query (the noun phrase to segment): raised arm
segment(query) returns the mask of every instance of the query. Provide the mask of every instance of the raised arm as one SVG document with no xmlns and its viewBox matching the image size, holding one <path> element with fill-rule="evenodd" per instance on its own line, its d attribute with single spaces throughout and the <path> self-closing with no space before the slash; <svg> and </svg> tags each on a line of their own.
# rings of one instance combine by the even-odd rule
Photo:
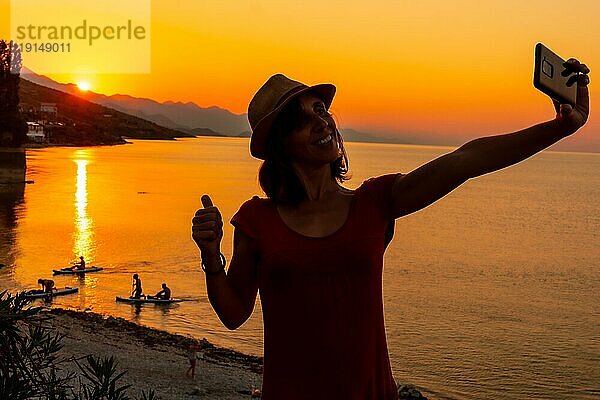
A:
<svg viewBox="0 0 600 400">
<path fill-rule="evenodd" d="M 571 58 L 568 62 L 568 70 L 582 74 L 572 76 L 572 82 L 577 82 L 577 103 L 574 108 L 569 105 L 554 103 L 558 115 L 554 120 L 546 122 L 509 134 L 480 138 L 470 141 L 451 153 L 446 154 L 428 163 L 405 175 L 398 175 L 393 188 L 394 216 L 397 218 L 422 209 L 444 196 L 469 179 L 501 169 L 522 161 L 577 131 L 587 121 L 589 113 L 588 67 Z"/>
<path fill-rule="evenodd" d="M 236 229 L 234 233 L 234 249 L 232 259 L 227 273 L 221 270 L 220 249 L 220 242 L 223 236 L 222 227 L 222 221 L 220 213 L 207 196 L 203 196 L 204 208 L 197 211 L 192 221 L 192 236 L 201 251 L 201 258 L 206 270 L 206 283 L 209 300 L 219 318 L 228 329 L 236 329 L 244 323 L 250 316 L 253 310 L 258 289 L 256 273 L 256 266 L 258 258 L 258 252 L 255 240 Z"/>
</svg>

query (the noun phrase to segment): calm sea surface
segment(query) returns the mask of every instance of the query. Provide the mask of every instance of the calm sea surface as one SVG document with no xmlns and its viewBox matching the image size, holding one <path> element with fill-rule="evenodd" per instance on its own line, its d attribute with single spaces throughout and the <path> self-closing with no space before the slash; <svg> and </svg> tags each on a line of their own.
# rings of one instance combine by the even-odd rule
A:
<svg viewBox="0 0 600 400">
<path fill-rule="evenodd" d="M 470 181 L 430 207 L 397 221 L 395 238 L 387 250 L 384 277 L 385 311 L 388 341 L 394 374 L 397 380 L 417 384 L 431 399 L 600 399 L 600 154 L 545 152 L 512 168 Z M 259 163 L 248 155 L 248 139 L 200 138 L 166 142 L 136 141 L 131 145 L 95 148 L 53 148 L 28 151 L 27 179 L 36 181 L 11 194 L 0 194 L 0 262 L 7 266 L 0 270 L 0 289 L 34 289 L 38 277 L 50 278 L 52 269 L 67 265 L 82 254 L 89 264 L 103 266 L 105 271 L 80 278 L 54 276 L 57 286 L 74 285 L 80 288 L 78 295 L 55 298 L 53 305 L 114 315 L 154 327 L 209 340 L 221 345 L 259 356 L 262 352 L 262 326 L 259 302 L 251 319 L 234 333 L 222 327 L 208 302 L 197 249 L 190 237 L 190 218 L 200 204 L 200 195 L 209 193 L 227 221 L 250 196 L 260 193 L 256 177 Z M 368 177 L 399 171 L 406 172 L 452 149 L 437 147 L 348 143 L 352 179 L 346 184 L 353 189 Z M 177 296 L 190 301 L 170 306 L 116 304 L 114 296 L 126 296 L 131 290 L 131 274 L 140 273 L 145 293 L 155 293 L 165 281 Z M 227 223 L 222 247 L 227 259 L 231 259 L 232 227 Z"/>
</svg>

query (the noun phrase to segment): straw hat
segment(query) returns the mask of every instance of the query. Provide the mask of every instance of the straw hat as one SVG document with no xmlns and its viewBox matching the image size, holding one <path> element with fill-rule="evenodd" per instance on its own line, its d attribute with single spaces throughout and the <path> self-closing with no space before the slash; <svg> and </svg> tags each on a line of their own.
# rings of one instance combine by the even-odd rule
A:
<svg viewBox="0 0 600 400">
<path fill-rule="evenodd" d="M 250 143 L 250 151 L 252 156 L 264 160 L 266 157 L 266 148 L 267 138 L 272 125 L 278 114 L 290 100 L 305 92 L 310 91 L 315 92 L 323 101 L 328 110 L 334 98 L 336 90 L 335 86 L 331 84 L 320 84 L 312 86 L 308 86 L 300 82 L 292 80 L 281 74 L 277 74 L 270 77 L 255 94 L 250 102 L 248 109 L 248 117 L 252 132 Z"/>
</svg>

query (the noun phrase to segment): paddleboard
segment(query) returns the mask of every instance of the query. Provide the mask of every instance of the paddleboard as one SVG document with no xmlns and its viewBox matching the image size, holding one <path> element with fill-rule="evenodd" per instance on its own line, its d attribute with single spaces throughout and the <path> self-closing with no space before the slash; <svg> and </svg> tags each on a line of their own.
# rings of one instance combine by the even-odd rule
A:
<svg viewBox="0 0 600 400">
<path fill-rule="evenodd" d="M 45 298 L 45 297 L 66 295 L 78 292 L 78 288 L 74 287 L 67 287 L 63 288 L 55 288 L 52 293 L 45 293 L 41 290 L 32 290 L 27 293 L 26 297 L 31 299 L 38 298 Z"/>
<path fill-rule="evenodd" d="M 63 268 L 64 269 L 57 270 L 53 270 L 54 275 L 62 275 L 60 274 L 68 275 L 66 274 L 72 275 L 76 275 L 94 272 L 102 271 L 104 269 L 101 267 L 97 267 L 93 266 L 91 267 L 86 267 L 85 269 L 81 270 L 76 269 L 76 268 L 72 270 Z"/>
<path fill-rule="evenodd" d="M 117 302 L 124 302 L 132 304 L 154 303 L 155 304 L 166 304 L 182 302 L 184 300 L 176 298 L 172 298 L 167 300 L 161 299 L 157 299 L 141 298 L 137 299 L 129 297 L 123 297 L 117 296 L 116 299 Z"/>
</svg>

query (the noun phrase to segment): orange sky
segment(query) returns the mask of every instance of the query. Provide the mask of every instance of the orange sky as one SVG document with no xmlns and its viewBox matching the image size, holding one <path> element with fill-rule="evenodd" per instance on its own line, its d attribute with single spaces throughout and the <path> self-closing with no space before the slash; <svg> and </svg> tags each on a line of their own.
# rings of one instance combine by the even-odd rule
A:
<svg viewBox="0 0 600 400">
<path fill-rule="evenodd" d="M 539 40 L 565 58 L 576 55 L 593 69 L 600 68 L 598 16 L 600 12 L 600 1 L 582 0 L 573 5 L 557 0 L 535 1 L 510 0 L 501 2 L 464 0 L 380 1 L 315 1 L 293 2 L 251 0 L 247 1 L 171 1 L 155 0 L 151 7 L 151 74 L 50 74 L 51 78 L 64 82 L 88 81 L 94 91 L 107 94 L 121 93 L 158 100 L 192 101 L 202 106 L 217 105 L 237 113 L 245 112 L 251 96 L 270 75 L 279 72 L 307 83 L 332 82 L 339 88 L 333 109 L 343 127 L 352 127 L 365 131 L 431 133 L 450 136 L 473 137 L 515 130 L 554 117 L 550 102 L 532 86 L 533 48 Z M 591 152 L 600 150 L 600 120 L 592 115 L 587 125 L 572 142 L 590 147 Z M 8 37 L 8 0 L 0 0 L 0 36 Z M 592 74 L 592 110 L 599 101 L 594 94 L 594 80 Z"/>
</svg>

